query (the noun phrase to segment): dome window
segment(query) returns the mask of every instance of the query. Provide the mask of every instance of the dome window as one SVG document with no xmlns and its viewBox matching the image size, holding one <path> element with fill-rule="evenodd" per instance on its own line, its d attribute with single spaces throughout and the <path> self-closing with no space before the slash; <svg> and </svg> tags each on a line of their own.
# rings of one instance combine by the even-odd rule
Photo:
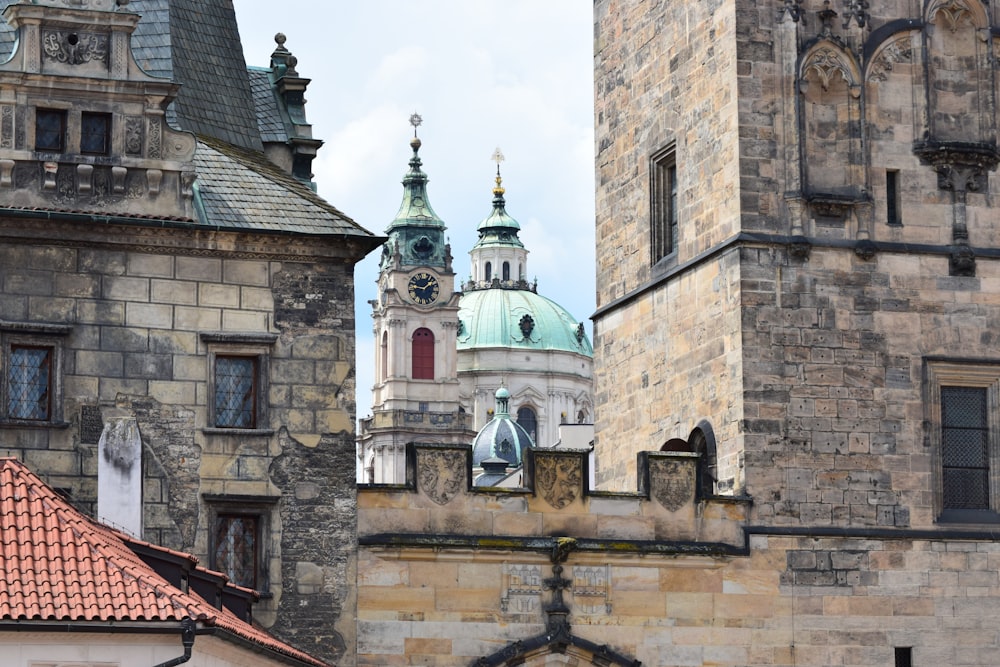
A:
<svg viewBox="0 0 1000 667">
<path fill-rule="evenodd" d="M 535 412 L 529 407 L 523 406 L 518 409 L 516 422 L 531 436 L 533 442 L 537 443 L 537 418 Z"/>
<path fill-rule="evenodd" d="M 502 265 L 502 281 L 510 281 L 510 263 L 506 261 Z"/>
<path fill-rule="evenodd" d="M 492 278 L 492 266 L 491 262 L 486 262 L 484 270 L 484 279 L 489 282 Z"/>
</svg>

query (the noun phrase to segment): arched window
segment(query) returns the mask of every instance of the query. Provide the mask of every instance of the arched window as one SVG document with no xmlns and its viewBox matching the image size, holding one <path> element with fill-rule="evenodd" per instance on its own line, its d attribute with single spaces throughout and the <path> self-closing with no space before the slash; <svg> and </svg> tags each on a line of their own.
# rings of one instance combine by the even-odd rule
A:
<svg viewBox="0 0 1000 667">
<path fill-rule="evenodd" d="M 388 372 L 387 368 L 388 364 L 388 337 L 387 332 L 383 332 L 380 348 L 380 358 L 379 362 L 380 370 L 380 380 L 384 382 L 388 376 Z"/>
<path fill-rule="evenodd" d="M 412 342 L 412 379 L 434 379 L 434 335 L 429 329 L 421 328 L 414 331 Z"/>
<path fill-rule="evenodd" d="M 510 263 L 506 261 L 502 265 L 502 278 L 505 282 L 510 280 Z"/>
<path fill-rule="evenodd" d="M 691 451 L 699 455 L 697 478 L 697 497 L 706 497 L 718 493 L 717 484 L 717 458 L 714 432 L 709 422 L 702 419 L 688 437 L 688 443 Z"/>
<path fill-rule="evenodd" d="M 485 262 L 484 272 L 485 280 L 489 282 L 492 278 L 492 266 L 491 262 Z"/>
<path fill-rule="evenodd" d="M 537 418 L 535 412 L 529 407 L 524 407 L 518 408 L 516 421 L 531 437 L 533 442 L 537 443 Z"/>
<path fill-rule="evenodd" d="M 518 280 L 525 280 L 523 265 L 520 262 L 518 265 Z"/>
</svg>

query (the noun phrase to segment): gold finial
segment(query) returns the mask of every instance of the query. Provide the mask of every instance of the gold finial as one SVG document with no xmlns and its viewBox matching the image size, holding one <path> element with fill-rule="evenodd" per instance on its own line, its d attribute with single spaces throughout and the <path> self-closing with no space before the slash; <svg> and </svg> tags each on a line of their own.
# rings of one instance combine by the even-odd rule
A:
<svg viewBox="0 0 1000 667">
<path fill-rule="evenodd" d="M 494 195 L 499 196 L 504 194 L 505 190 L 502 186 L 502 179 L 500 173 L 500 164 L 505 158 L 498 146 L 491 157 L 492 160 L 496 162 L 497 166 L 497 174 L 495 178 L 495 182 L 496 184 L 493 190 Z"/>
</svg>

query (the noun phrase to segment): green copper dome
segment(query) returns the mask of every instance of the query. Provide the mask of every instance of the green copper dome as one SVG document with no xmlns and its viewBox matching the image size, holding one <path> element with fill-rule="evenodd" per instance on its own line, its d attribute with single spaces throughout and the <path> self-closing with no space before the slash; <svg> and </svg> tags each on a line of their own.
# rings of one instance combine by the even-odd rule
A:
<svg viewBox="0 0 1000 667">
<path fill-rule="evenodd" d="M 510 417 L 508 406 L 511 393 L 502 387 L 495 392 L 496 408 L 494 416 L 479 432 L 473 442 L 473 467 L 480 467 L 484 461 L 497 458 L 506 460 L 510 466 L 515 468 L 522 465 L 525 450 L 534 444 L 526 430 Z"/>
<path fill-rule="evenodd" d="M 582 323 L 578 322 L 561 306 L 529 289 L 492 288 L 465 292 L 460 298 L 458 350 L 494 347 L 503 347 L 530 350 L 558 350 L 593 356 L 593 350 Z"/>
</svg>

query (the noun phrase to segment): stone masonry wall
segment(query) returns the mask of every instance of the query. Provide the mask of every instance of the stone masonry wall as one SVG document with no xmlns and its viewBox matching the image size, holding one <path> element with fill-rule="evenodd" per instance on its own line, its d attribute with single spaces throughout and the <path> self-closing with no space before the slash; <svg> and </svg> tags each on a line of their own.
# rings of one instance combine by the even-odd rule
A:
<svg viewBox="0 0 1000 667">
<path fill-rule="evenodd" d="M 521 664 L 688 665 L 856 667 L 895 663 L 895 649 L 912 651 L 912 664 L 991 665 L 1000 643 L 1000 620 L 992 610 L 1000 588 L 1000 547 L 989 534 L 943 535 L 938 539 L 903 529 L 855 538 L 833 530 L 781 535 L 765 527 L 748 527 L 739 502 L 698 501 L 694 495 L 692 455 L 651 454 L 637 484 L 644 492 L 636 495 L 589 493 L 581 488 L 583 455 L 542 452 L 526 464 L 525 490 L 469 489 L 461 450 L 424 445 L 415 452 L 416 489 L 366 487 L 359 491 L 358 641 L 359 665 L 508 665 Z M 562 505 L 552 489 L 576 489 L 570 501 Z M 553 612 L 562 600 L 568 629 Z M 557 595 L 553 590 L 558 577 L 569 585 Z M 555 463 L 556 481 L 543 472 L 551 468 Z M 546 645 L 546 633 L 559 639 Z"/>
<path fill-rule="evenodd" d="M 345 582 L 352 578 L 355 514 L 353 422 L 355 410 L 353 272 L 350 263 L 303 254 L 303 260 L 272 259 L 263 254 L 153 250 L 150 246 L 167 243 L 170 233 L 144 232 L 154 238 L 128 244 L 131 232 L 123 229 L 113 244 L 100 233 L 70 246 L 0 242 L 0 321 L 70 326 L 62 342 L 62 424 L 30 429 L 0 422 L 0 452 L 19 457 L 50 484 L 65 491 L 76 505 L 91 511 L 96 503 L 97 447 L 102 411 L 123 410 L 136 417 L 143 443 L 144 538 L 159 544 L 195 553 L 208 566 L 213 503 L 231 496 L 238 507 L 261 498 L 265 526 L 261 554 L 266 563 L 265 597 L 255 609 L 255 618 L 279 635 L 330 661 L 353 653 L 353 624 L 340 628 L 337 620 L 351 596 Z M 275 343 L 258 345 L 268 354 L 267 419 L 259 431 L 231 433 L 209 428 L 210 348 L 225 349 L 227 334 L 240 346 L 240 334 L 269 334 Z M 238 238 L 197 238 L 205 247 L 238 247 Z M 178 233 L 176 246 L 191 246 L 189 232 Z M 53 224 L 45 234 L 79 233 Z M 300 642 L 305 631 L 314 645 Z M 34 233 L 30 222 L 21 230 Z"/>
</svg>

